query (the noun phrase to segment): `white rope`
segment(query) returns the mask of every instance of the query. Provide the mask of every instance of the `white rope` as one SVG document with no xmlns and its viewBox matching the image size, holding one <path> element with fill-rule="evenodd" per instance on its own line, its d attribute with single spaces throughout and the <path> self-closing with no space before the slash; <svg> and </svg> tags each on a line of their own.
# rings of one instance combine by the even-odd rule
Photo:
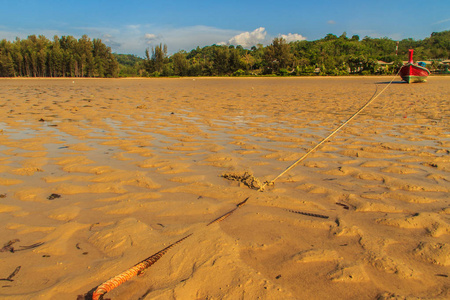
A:
<svg viewBox="0 0 450 300">
<path fill-rule="evenodd" d="M 364 110 L 368 106 L 384 92 L 391 84 L 399 73 L 399 71 L 390 82 L 386 86 L 381 92 L 371 97 L 367 103 L 365 104 L 355 113 L 347 120 L 325 138 L 319 143 L 291 165 L 276 177 L 270 181 L 266 181 L 260 188 L 259 191 L 263 191 L 267 185 L 271 185 L 279 178 L 292 169 L 296 166 L 308 156 L 317 149 L 324 143 L 327 141 L 345 126 Z"/>
</svg>

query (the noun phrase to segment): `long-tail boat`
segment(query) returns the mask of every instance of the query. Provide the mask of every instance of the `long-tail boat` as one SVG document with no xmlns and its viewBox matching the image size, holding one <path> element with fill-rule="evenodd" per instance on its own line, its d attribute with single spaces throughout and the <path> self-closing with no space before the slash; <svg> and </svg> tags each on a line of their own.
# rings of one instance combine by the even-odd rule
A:
<svg viewBox="0 0 450 300">
<path fill-rule="evenodd" d="M 410 48 L 409 53 L 409 61 L 401 67 L 399 74 L 403 80 L 409 83 L 421 82 L 425 82 L 427 78 L 430 74 L 430 71 L 423 65 L 419 65 L 423 63 L 415 64 L 414 65 L 413 58 L 413 54 L 414 50 Z"/>
</svg>

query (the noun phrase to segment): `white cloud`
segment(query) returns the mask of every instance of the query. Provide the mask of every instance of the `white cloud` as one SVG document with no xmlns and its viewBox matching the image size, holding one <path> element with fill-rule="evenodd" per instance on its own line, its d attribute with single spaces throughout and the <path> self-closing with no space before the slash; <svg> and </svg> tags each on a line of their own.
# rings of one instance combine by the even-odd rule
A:
<svg viewBox="0 0 450 300">
<path fill-rule="evenodd" d="M 0 31 L 0 39 L 5 39 L 9 41 L 14 41 L 17 37 L 21 39 L 27 39 L 27 37 L 31 35 L 35 35 L 37 36 L 42 35 L 46 37 L 51 40 L 52 40 L 55 35 L 60 36 L 65 35 L 61 32 L 62 31 L 54 30 L 47 30 L 45 29 L 41 30 L 39 29 L 31 31 L 19 30 L 8 30 L 8 28 L 4 28 L 7 30 L 3 31 Z M 66 35 L 70 35 L 68 34 L 64 34 Z"/>
<path fill-rule="evenodd" d="M 126 54 L 130 53 L 140 56 L 144 55 L 145 49 L 162 43 L 168 46 L 169 55 L 181 50 L 189 51 L 196 48 L 197 46 L 202 47 L 214 44 L 218 44 L 222 41 L 227 41 L 230 37 L 235 36 L 238 32 L 234 30 L 229 30 L 206 26 L 194 26 L 177 28 L 171 27 L 160 27 L 150 24 L 144 24 L 140 25 L 128 25 L 119 29 L 120 33 L 114 35 L 115 41 L 120 41 L 120 43 L 110 45 L 113 52 Z"/>
<path fill-rule="evenodd" d="M 279 35 L 289 43 L 290 42 L 306 40 L 306 37 L 303 36 L 299 34 L 294 33 L 296 34 L 289 33 L 288 35 Z"/>
<path fill-rule="evenodd" d="M 116 39 L 113 35 L 109 34 L 103 34 L 102 39 L 101 37 L 102 42 L 103 42 L 108 46 L 112 48 L 110 49 L 116 49 L 120 47 L 121 45 L 121 43 L 116 41 Z"/>
<path fill-rule="evenodd" d="M 109 35 L 119 35 L 121 31 L 117 28 L 101 27 L 74 27 L 69 29 L 70 33 L 64 34 L 67 35 L 71 35 L 73 36 L 87 34 L 89 37 L 94 38 L 101 38 L 102 36 Z"/>
<path fill-rule="evenodd" d="M 156 36 L 157 35 L 153 34 L 146 33 L 144 36 L 145 39 L 150 40 L 157 38 L 156 37 Z"/>
<path fill-rule="evenodd" d="M 157 35 L 148 33 L 146 33 L 143 38 L 144 39 L 146 44 L 149 45 L 156 41 L 158 39 Z"/>
<path fill-rule="evenodd" d="M 234 45 L 240 45 L 245 48 L 249 48 L 265 41 L 265 40 L 267 33 L 264 27 L 260 27 L 251 32 L 244 32 L 237 35 L 236 35 L 230 39 L 229 39 L 228 43 Z"/>
<path fill-rule="evenodd" d="M 450 22 L 450 18 L 448 19 L 446 19 L 438 21 L 432 24 L 433 25 L 437 25 L 438 24 Z"/>
<path fill-rule="evenodd" d="M 175 28 L 164 28 L 157 30 L 158 34 L 160 38 L 159 42 L 166 43 L 170 54 L 181 50 L 185 50 L 189 51 L 196 48 L 197 46 L 202 47 L 214 44 L 217 44 L 222 41 L 227 40 L 232 36 L 237 34 L 237 32 L 233 30 L 229 30 L 206 26 L 189 26 L 191 27 Z"/>
<path fill-rule="evenodd" d="M 138 24 L 136 25 L 134 25 L 130 24 L 132 25 L 126 25 L 125 28 L 132 30 L 137 30 L 142 26 Z"/>
<path fill-rule="evenodd" d="M 185 27 L 163 27 L 152 24 L 132 24 L 114 28 L 104 27 L 68 27 L 63 30 L 48 30 L 44 29 L 24 30 L 26 29 L 16 30 L 3 26 L 0 29 L 0 37 L 12 41 L 17 37 L 24 39 L 29 35 L 34 34 L 42 34 L 52 41 L 53 35 L 64 36 L 71 35 L 78 39 L 85 33 L 92 39 L 99 38 L 116 53 L 133 54 L 143 57 L 146 48 L 156 45 L 160 43 L 167 44 L 169 55 L 181 50 L 190 51 L 198 46 L 202 47 L 214 44 L 219 44 L 224 41 L 229 44 L 241 45 L 244 47 L 250 47 L 259 43 L 268 44 L 265 40 L 267 34 L 264 28 L 259 28 L 251 32 L 244 32 L 201 25 Z"/>
<path fill-rule="evenodd" d="M 17 36 L 23 39 L 32 34 L 42 34 L 52 41 L 53 35 L 64 36 L 71 35 L 78 39 L 85 33 L 92 39 L 99 38 L 116 53 L 133 54 L 143 57 L 146 48 L 154 46 L 160 43 L 166 44 L 170 55 L 178 51 L 183 50 L 189 51 L 196 48 L 197 46 L 202 47 L 214 44 L 227 44 L 240 45 L 246 48 L 259 44 L 268 45 L 273 37 L 269 35 L 263 26 L 252 31 L 246 32 L 218 28 L 207 26 L 173 27 L 163 27 L 152 24 L 132 24 L 114 28 L 104 27 L 72 27 L 61 30 L 46 30 L 40 29 L 31 31 L 29 30 L 11 30 L 7 27 L 0 28 L 0 37 L 13 41 Z M 298 40 L 305 39 L 300 34 L 287 34 L 286 40 Z"/>
</svg>

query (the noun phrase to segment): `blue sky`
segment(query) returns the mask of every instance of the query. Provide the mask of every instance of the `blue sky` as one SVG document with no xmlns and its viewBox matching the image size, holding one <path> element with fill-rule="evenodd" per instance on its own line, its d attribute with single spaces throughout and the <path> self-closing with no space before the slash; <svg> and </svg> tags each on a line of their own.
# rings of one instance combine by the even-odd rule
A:
<svg viewBox="0 0 450 300">
<path fill-rule="evenodd" d="M 322 38 L 330 32 L 338 36 L 345 32 L 350 37 L 354 35 L 374 37 L 386 37 L 396 40 L 407 38 L 424 39 L 434 32 L 450 30 L 450 0 L 412 0 L 408 1 L 382 0 L 337 0 L 283 1 L 249 0 L 206 1 L 194 0 L 187 1 L 175 0 L 144 1 L 126 0 L 73 1 L 67 0 L 52 1 L 48 0 L 0 0 L 0 39 L 13 40 L 17 37 L 24 38 L 31 34 L 44 35 L 51 40 L 54 35 L 71 35 L 78 38 L 85 34 L 92 38 L 100 38 L 117 53 L 128 53 L 143 56 L 146 48 L 162 43 L 167 44 L 170 54 L 182 50 L 189 51 L 197 46 L 201 47 L 214 44 L 240 44 L 247 48 L 259 43 L 267 45 L 276 37 L 283 37 L 289 41 L 306 39 L 313 40 Z"/>
</svg>

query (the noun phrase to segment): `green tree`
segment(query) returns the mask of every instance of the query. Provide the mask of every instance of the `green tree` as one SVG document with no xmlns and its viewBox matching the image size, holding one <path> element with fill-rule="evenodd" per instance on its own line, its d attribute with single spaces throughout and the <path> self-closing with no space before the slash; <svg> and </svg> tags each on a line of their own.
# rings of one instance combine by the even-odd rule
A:
<svg viewBox="0 0 450 300">
<path fill-rule="evenodd" d="M 244 66 L 240 58 L 241 57 L 240 55 L 241 49 L 236 47 L 237 48 L 229 49 L 229 56 L 228 63 L 229 67 L 228 70 L 228 74 L 234 74 L 236 71 L 241 69 L 245 67 Z"/>
<path fill-rule="evenodd" d="M 6 53 L 1 50 L 3 49 L 0 49 L 0 77 L 10 77 L 14 76 L 14 63 L 13 61 L 10 53 Z"/>
<path fill-rule="evenodd" d="M 214 49 L 213 63 L 215 72 L 213 72 L 217 75 L 222 75 L 226 74 L 229 70 L 229 51 L 228 47 L 224 46 L 215 46 Z"/>
<path fill-rule="evenodd" d="M 171 57 L 173 63 L 174 73 L 175 75 L 182 76 L 187 76 L 189 73 L 189 63 L 186 57 L 186 53 L 185 51 L 181 51 L 176 53 Z"/>
<path fill-rule="evenodd" d="M 155 73 L 161 74 L 163 71 L 164 64 L 168 62 L 167 55 L 167 46 L 165 43 L 164 45 L 160 44 L 161 45 L 157 45 L 153 48 L 151 48 L 151 56 L 148 48 L 146 49 L 145 54 L 146 56 L 145 67 L 148 73 L 152 74 L 153 73 L 157 74 Z"/>
<path fill-rule="evenodd" d="M 293 60 L 293 56 L 290 50 L 290 46 L 285 39 L 281 38 L 275 38 L 272 43 L 272 44 L 266 47 L 264 53 L 264 59 L 266 63 L 270 73 L 278 73 L 280 69 L 285 69 L 289 66 L 291 66 Z"/>
</svg>

